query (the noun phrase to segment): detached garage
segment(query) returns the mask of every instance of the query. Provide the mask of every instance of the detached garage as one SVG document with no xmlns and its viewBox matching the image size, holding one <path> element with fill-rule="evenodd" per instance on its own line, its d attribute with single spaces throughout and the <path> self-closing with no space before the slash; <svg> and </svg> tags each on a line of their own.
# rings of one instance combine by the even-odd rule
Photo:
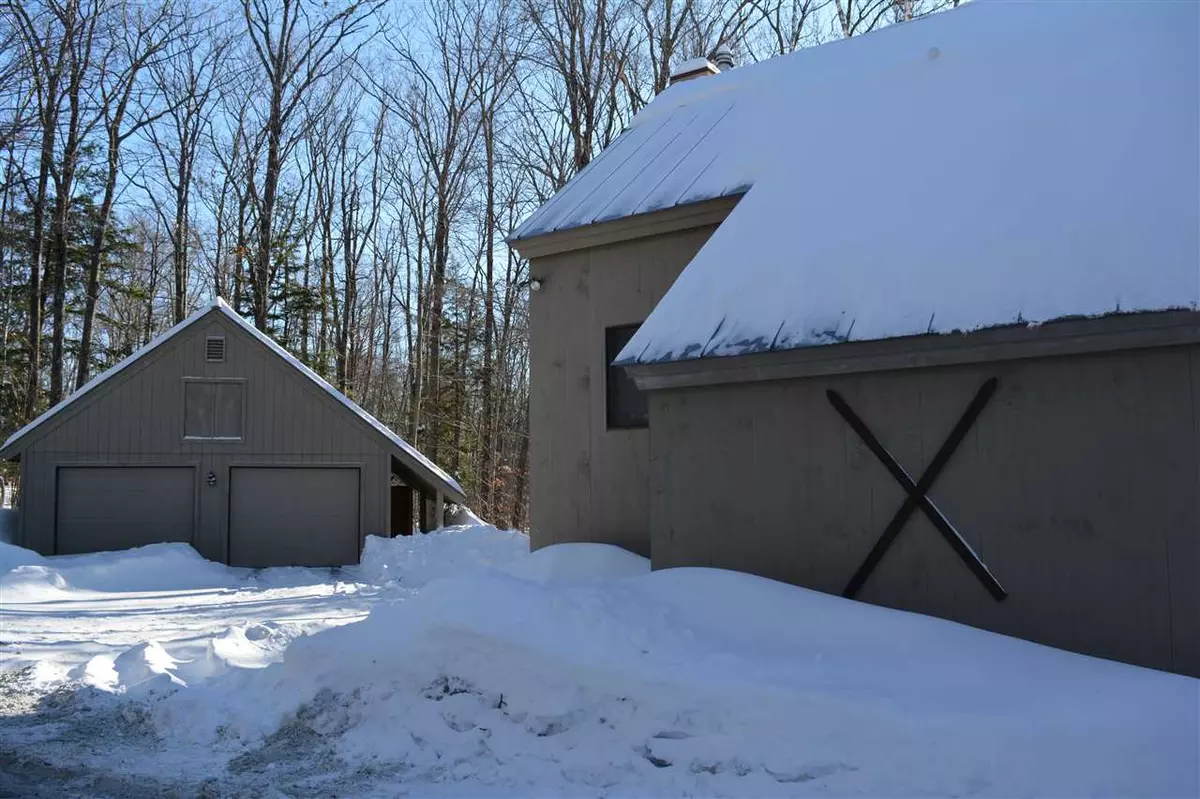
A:
<svg viewBox="0 0 1200 799">
<path fill-rule="evenodd" d="M 45 554 L 74 554 L 170 542 L 188 543 L 209 559 L 250 567 L 281 565 L 335 566 L 357 562 L 366 534 L 401 534 L 439 526 L 446 502 L 463 503 L 464 494 L 455 480 L 219 300 L 177 326 L 14 434 L 0 449 L 0 457 L 20 462 L 22 487 L 17 526 L 18 544 Z"/>
</svg>

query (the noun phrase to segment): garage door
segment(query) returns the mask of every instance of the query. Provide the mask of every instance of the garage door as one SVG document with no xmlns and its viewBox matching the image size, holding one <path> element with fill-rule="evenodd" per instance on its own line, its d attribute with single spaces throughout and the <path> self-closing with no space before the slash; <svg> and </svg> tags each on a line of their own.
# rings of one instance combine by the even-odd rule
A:
<svg viewBox="0 0 1200 799">
<path fill-rule="evenodd" d="M 72 554 L 129 548 L 159 542 L 192 542 L 195 520 L 195 473 L 192 467 L 63 467 L 58 470 L 56 509 L 56 553 Z"/>
<path fill-rule="evenodd" d="M 359 470 L 355 468 L 280 468 L 238 467 L 231 469 L 229 543 L 231 565 L 257 567 L 279 565 L 333 566 L 357 563 L 359 558 Z"/>
</svg>

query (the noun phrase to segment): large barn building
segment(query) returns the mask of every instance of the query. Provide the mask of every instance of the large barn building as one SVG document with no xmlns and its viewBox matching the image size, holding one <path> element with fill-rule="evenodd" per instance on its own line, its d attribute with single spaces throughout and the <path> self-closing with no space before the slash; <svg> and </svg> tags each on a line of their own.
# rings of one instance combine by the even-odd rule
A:
<svg viewBox="0 0 1200 799">
<path fill-rule="evenodd" d="M 512 234 L 510 243 L 531 260 L 531 534 L 535 546 L 574 540 L 612 542 L 650 556 L 655 568 L 696 565 L 737 569 L 1126 662 L 1200 676 L 1200 62 L 1200 4 L 1119 2 L 1064 3 L 981 2 L 864 36 L 733 69 L 688 64 L 688 77 L 659 95 L 605 151 Z"/>
<path fill-rule="evenodd" d="M 358 562 L 366 534 L 402 534 L 440 526 L 445 503 L 465 501 L 459 483 L 250 324 L 220 299 L 156 339 L 11 436 L 0 449 L 1 458 L 20 461 L 21 483 L 16 543 L 44 554 L 69 554 L 126 548 L 164 541 L 189 543 L 208 559 L 240 566 L 310 565 L 333 566 Z"/>
</svg>

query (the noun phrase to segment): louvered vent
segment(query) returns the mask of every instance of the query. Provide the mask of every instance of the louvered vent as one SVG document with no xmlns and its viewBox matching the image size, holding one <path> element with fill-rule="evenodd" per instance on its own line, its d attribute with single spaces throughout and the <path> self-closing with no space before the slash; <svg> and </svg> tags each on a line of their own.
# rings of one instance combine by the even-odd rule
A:
<svg viewBox="0 0 1200 799">
<path fill-rule="evenodd" d="M 206 360 L 209 362 L 223 362 L 225 359 L 225 338 L 222 336 L 210 336 L 206 338 Z"/>
</svg>

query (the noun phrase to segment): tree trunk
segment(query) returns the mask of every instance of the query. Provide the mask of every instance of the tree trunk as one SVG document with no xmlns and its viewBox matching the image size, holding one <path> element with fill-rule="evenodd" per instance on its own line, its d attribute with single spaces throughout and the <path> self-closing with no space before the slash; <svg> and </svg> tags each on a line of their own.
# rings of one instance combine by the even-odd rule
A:
<svg viewBox="0 0 1200 799">
<path fill-rule="evenodd" d="M 483 361 L 481 379 L 481 419 L 479 476 L 477 480 L 476 496 L 482 501 L 484 512 L 490 514 L 494 506 L 494 477 L 495 461 L 492 431 L 495 423 L 493 392 L 493 358 L 495 282 L 494 271 L 495 190 L 494 117 L 490 108 L 484 116 L 485 174 L 485 271 L 484 292 Z"/>
<path fill-rule="evenodd" d="M 189 276 L 188 261 L 189 225 L 188 211 L 191 170 L 185 154 L 180 156 L 179 182 L 175 191 L 175 211 L 172 232 L 172 262 L 174 282 L 173 310 L 174 321 L 177 325 L 186 318 L 187 304 L 187 287 Z"/>
<path fill-rule="evenodd" d="M 43 125 L 36 193 L 32 206 L 33 226 L 30 247 L 28 358 L 28 380 L 24 411 L 25 421 L 31 421 L 35 415 L 40 393 L 42 314 L 44 288 L 40 282 L 45 263 L 45 214 L 50 174 L 53 160 L 57 122 L 57 100 L 58 84 L 57 77 L 53 76 L 48 82 L 47 95 L 41 115 Z"/>
<path fill-rule="evenodd" d="M 73 42 L 70 77 L 66 93 L 69 111 L 66 139 L 59 172 L 55 183 L 56 195 L 52 231 L 54 242 L 50 405 L 56 405 L 64 397 L 64 366 L 66 291 L 66 272 L 71 205 L 73 200 L 75 174 L 81 145 L 82 83 L 90 62 L 91 36 L 96 21 L 94 16 L 89 20 L 82 21 L 86 31 L 79 42 Z M 79 9 L 70 5 L 67 10 L 68 18 L 64 23 L 64 36 L 76 37 L 75 16 Z"/>
<path fill-rule="evenodd" d="M 416 308 L 415 321 L 410 311 L 407 333 L 407 340 L 410 369 L 409 387 L 410 401 L 409 437 L 410 443 L 419 448 L 425 442 L 420 442 L 421 405 L 423 401 L 424 367 L 424 329 L 426 317 L 426 301 L 424 285 L 424 235 L 418 231 L 417 242 L 417 255 L 415 264 L 417 283 L 415 296 L 410 296 L 409 308 Z M 412 286 L 411 266 L 408 285 Z"/>
<path fill-rule="evenodd" d="M 108 151 L 106 179 L 103 198 L 97 218 L 94 223 L 88 257 L 85 294 L 85 302 L 79 348 L 76 382 L 77 387 L 82 387 L 89 380 L 93 327 L 99 295 L 99 275 L 110 215 L 114 201 L 119 159 L 119 140 L 115 133 L 110 133 Z M 119 118 L 115 124 L 119 126 Z"/>
<path fill-rule="evenodd" d="M 425 365 L 428 377 L 427 400 L 432 412 L 426 415 L 430 420 L 428 440 L 425 444 L 430 460 L 437 463 L 440 447 L 442 414 L 441 371 L 441 341 L 445 278 L 448 258 L 449 215 L 444 196 L 439 196 L 436 212 L 434 246 L 430 284 L 429 328 L 427 353 Z"/>
<path fill-rule="evenodd" d="M 271 257 L 272 251 L 272 228 L 281 166 L 282 112 L 283 87 L 277 79 L 272 86 L 268 124 L 268 143 L 263 188 L 259 206 L 258 233 L 258 245 L 251 277 L 254 322 L 260 331 L 267 331 Z"/>
</svg>

